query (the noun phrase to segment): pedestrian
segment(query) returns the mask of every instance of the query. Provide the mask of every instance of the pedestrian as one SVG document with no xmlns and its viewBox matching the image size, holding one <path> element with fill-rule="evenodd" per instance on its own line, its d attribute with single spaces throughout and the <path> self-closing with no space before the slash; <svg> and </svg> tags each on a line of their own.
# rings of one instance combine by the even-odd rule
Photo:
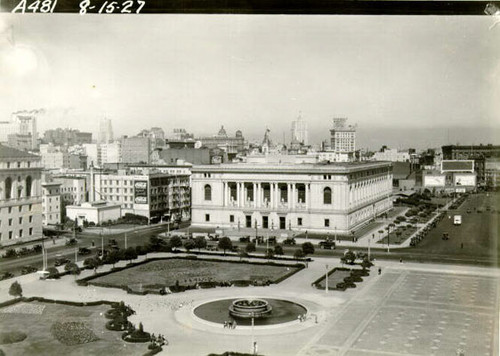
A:
<svg viewBox="0 0 500 356">
<path fill-rule="evenodd" d="M 233 327 L 231 328 L 235 329 L 237 325 L 236 321 L 233 321 Z"/>
<path fill-rule="evenodd" d="M 379 276 L 381 273 L 381 269 L 379 266 L 378 271 Z"/>
<path fill-rule="evenodd" d="M 461 244 L 461 249 L 463 249 L 463 241 Z"/>
<path fill-rule="evenodd" d="M 400 263 L 402 263 L 403 262 L 401 257 L 400 259 Z"/>
<path fill-rule="evenodd" d="M 257 355 L 258 349 L 257 342 L 255 341 L 253 345 L 253 355 Z"/>
</svg>

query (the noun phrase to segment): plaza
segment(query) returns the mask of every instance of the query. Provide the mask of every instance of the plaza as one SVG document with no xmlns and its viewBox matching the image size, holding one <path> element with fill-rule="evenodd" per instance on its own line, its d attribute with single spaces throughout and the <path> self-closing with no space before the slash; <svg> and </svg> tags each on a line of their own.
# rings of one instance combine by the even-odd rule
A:
<svg viewBox="0 0 500 356">
<path fill-rule="evenodd" d="M 85 301 L 123 301 L 137 312 L 129 319 L 135 324 L 142 322 L 148 332 L 165 335 L 169 342 L 160 354 L 179 355 L 205 355 L 230 351 L 251 353 L 253 339 L 258 343 L 258 354 L 265 355 L 454 355 L 460 349 L 467 355 L 498 355 L 498 322 L 500 287 L 500 272 L 496 269 L 447 265 L 419 264 L 378 261 L 368 277 L 355 288 L 343 292 L 318 290 L 310 285 L 325 272 L 325 264 L 330 269 L 341 266 L 337 258 L 315 258 L 308 267 L 279 283 L 264 287 L 232 287 L 194 290 L 166 295 L 133 295 L 119 289 L 90 286 L 78 287 L 73 276 L 65 276 L 55 281 L 41 280 L 34 274 L 16 278 L 21 284 L 26 297 L 36 296 L 58 300 Z M 290 300 L 307 308 L 307 319 L 303 322 L 296 320 L 281 324 L 252 327 L 242 325 L 230 330 L 221 325 L 198 318 L 193 310 L 208 302 L 222 299 L 247 297 Z M 28 339 L 24 342 L 0 347 L 7 355 L 13 346 L 26 355 L 32 354 Z M 0 281 L 0 302 L 11 299 L 7 292 L 13 280 Z M 79 278 L 92 275 L 92 271 L 84 270 Z M 168 256 L 163 252 L 149 257 Z M 111 266 L 104 266 L 99 270 L 106 270 Z M 129 346 L 123 342 L 124 351 Z M 382 270 L 381 274 L 376 273 L 378 268 Z M 125 265 L 124 260 L 117 265 Z"/>
</svg>

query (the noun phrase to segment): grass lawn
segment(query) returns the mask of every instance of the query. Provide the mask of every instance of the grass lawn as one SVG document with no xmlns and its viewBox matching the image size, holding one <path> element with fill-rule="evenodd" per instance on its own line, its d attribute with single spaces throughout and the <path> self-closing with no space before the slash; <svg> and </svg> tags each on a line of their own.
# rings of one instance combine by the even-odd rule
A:
<svg viewBox="0 0 500 356">
<path fill-rule="evenodd" d="M 487 257 L 495 261 L 498 266 L 500 251 L 498 221 L 500 216 L 497 211 L 494 212 L 485 210 L 487 206 L 496 207 L 500 206 L 500 193 L 482 193 L 469 196 L 462 206 L 455 210 L 449 210 L 446 214 L 443 220 L 439 222 L 436 228 L 430 230 L 428 235 L 415 247 L 410 248 L 412 251 L 439 254 L 474 257 Z M 458 226 L 453 225 L 453 215 L 462 215 L 462 225 Z M 442 240 L 443 232 L 449 232 L 449 240 Z M 482 213 L 475 212 L 474 207 L 477 210 L 482 209 Z M 467 214 L 467 210 L 472 211 Z M 463 242 L 463 248 L 460 246 Z"/>
<path fill-rule="evenodd" d="M 416 227 L 412 227 L 410 228 L 402 229 L 400 228 L 393 231 L 391 230 L 389 241 L 390 244 L 400 244 L 402 243 L 410 237 L 417 229 Z M 385 234 L 384 238 L 378 241 L 377 243 L 383 244 L 387 244 L 388 238 L 387 234 Z M 401 236 L 397 236 L 396 231 L 400 230 Z"/>
<path fill-rule="evenodd" d="M 328 289 L 333 289 L 336 287 L 337 283 L 339 283 L 343 282 L 346 277 L 350 276 L 351 272 L 350 270 L 336 270 L 335 272 L 331 273 L 328 277 Z M 321 288 L 325 289 L 325 278 L 324 278 L 319 282 L 317 283 L 320 287 Z"/>
<path fill-rule="evenodd" d="M 121 332 L 110 331 L 105 328 L 105 324 L 108 320 L 103 315 L 110 307 L 106 305 L 83 307 L 34 302 L 27 303 L 21 302 L 0 309 L 0 333 L 11 331 L 20 331 L 27 334 L 27 339 L 18 343 L 0 345 L 0 349 L 4 351 L 6 355 L 97 355 L 141 355 L 147 352 L 147 344 L 140 344 L 126 343 L 121 340 Z M 59 322 L 64 323 L 80 322 L 96 336 L 98 340 L 83 344 L 68 346 L 57 340 L 51 332 L 52 325 Z"/>
<path fill-rule="evenodd" d="M 153 261 L 90 280 L 93 282 L 110 284 L 118 287 L 128 285 L 136 285 L 142 283 L 144 287 L 151 286 L 174 286 L 178 280 L 180 285 L 193 284 L 197 282 L 205 282 L 212 281 L 219 282 L 235 280 L 261 281 L 265 281 L 269 280 L 273 281 L 289 273 L 294 267 L 272 266 L 261 264 L 236 263 L 201 260 L 179 259 L 167 259 Z"/>
</svg>

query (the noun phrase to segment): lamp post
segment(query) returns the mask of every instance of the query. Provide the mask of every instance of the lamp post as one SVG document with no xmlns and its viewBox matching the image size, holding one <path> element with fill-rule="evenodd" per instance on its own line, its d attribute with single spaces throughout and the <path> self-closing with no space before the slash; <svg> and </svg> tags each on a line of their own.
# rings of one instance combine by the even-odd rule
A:
<svg viewBox="0 0 500 356">
<path fill-rule="evenodd" d="M 75 247 L 75 265 L 77 263 L 77 259 L 78 249 L 79 248 Z"/>
<path fill-rule="evenodd" d="M 127 235 L 126 231 L 124 235 L 125 249 L 127 249 Z"/>
<path fill-rule="evenodd" d="M 337 228 L 335 225 L 334 230 L 334 236 L 335 244 L 337 244 Z"/>
<path fill-rule="evenodd" d="M 255 236 L 256 246 L 258 246 L 258 229 L 257 220 L 255 220 Z"/>
<path fill-rule="evenodd" d="M 256 354 L 255 344 L 254 331 L 254 312 L 252 312 L 251 315 L 251 329 L 252 345 L 251 343 L 252 349 L 252 354 Z"/>
<path fill-rule="evenodd" d="M 372 240 L 368 239 L 368 260 L 371 261 L 370 254 L 370 249 L 371 241 Z M 375 234 L 372 234 L 372 239 L 374 239 Z"/>
<path fill-rule="evenodd" d="M 328 291 L 328 264 L 326 264 L 325 280 L 325 292 L 327 295 Z"/>
<path fill-rule="evenodd" d="M 100 235 L 101 237 L 101 258 L 104 258 L 104 240 L 102 232 L 102 227 L 101 229 Z"/>
</svg>

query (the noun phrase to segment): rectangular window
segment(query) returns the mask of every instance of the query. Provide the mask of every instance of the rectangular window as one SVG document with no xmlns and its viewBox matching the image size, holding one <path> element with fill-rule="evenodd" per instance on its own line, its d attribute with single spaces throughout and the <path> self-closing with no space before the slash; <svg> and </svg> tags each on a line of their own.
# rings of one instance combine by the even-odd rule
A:
<svg viewBox="0 0 500 356">
<path fill-rule="evenodd" d="M 210 214 L 205 214 L 205 221 L 208 222 L 210 221 Z"/>
<path fill-rule="evenodd" d="M 9 240 L 12 239 L 13 232 L 11 231 L 9 231 Z"/>
<path fill-rule="evenodd" d="M 19 212 L 22 212 L 22 206 L 19 206 L 18 209 Z"/>
<path fill-rule="evenodd" d="M 22 224 L 22 219 L 23 221 L 22 217 L 19 217 L 19 224 Z"/>
<path fill-rule="evenodd" d="M 12 211 L 12 207 L 9 207 L 8 210 L 9 215 Z"/>
<path fill-rule="evenodd" d="M 297 218 L 297 224 L 298 226 L 302 226 L 302 218 L 298 217 L 300 218 Z"/>
<path fill-rule="evenodd" d="M 263 216 L 263 228 L 266 229 L 268 228 L 268 216 Z"/>
<path fill-rule="evenodd" d="M 29 204 L 29 211 L 32 211 L 32 204 Z"/>
<path fill-rule="evenodd" d="M 29 221 L 31 224 L 33 220 L 33 216 L 29 216 Z"/>
<path fill-rule="evenodd" d="M 23 237 L 23 231 L 21 228 L 19 231 L 19 237 Z"/>
<path fill-rule="evenodd" d="M 12 218 L 10 218 L 9 221 L 8 225 L 11 226 L 12 226 Z"/>
<path fill-rule="evenodd" d="M 330 225 L 330 220 L 328 219 L 324 219 L 324 225 L 325 227 L 329 227 Z"/>
<path fill-rule="evenodd" d="M 231 223 L 234 223 L 234 215 L 230 215 L 229 219 Z"/>
<path fill-rule="evenodd" d="M 33 235 L 33 228 L 29 228 L 29 234 L 30 236 Z"/>
<path fill-rule="evenodd" d="M 251 228 L 252 226 L 252 219 L 251 215 L 246 215 L 245 218 L 245 225 L 247 228 Z"/>
</svg>

